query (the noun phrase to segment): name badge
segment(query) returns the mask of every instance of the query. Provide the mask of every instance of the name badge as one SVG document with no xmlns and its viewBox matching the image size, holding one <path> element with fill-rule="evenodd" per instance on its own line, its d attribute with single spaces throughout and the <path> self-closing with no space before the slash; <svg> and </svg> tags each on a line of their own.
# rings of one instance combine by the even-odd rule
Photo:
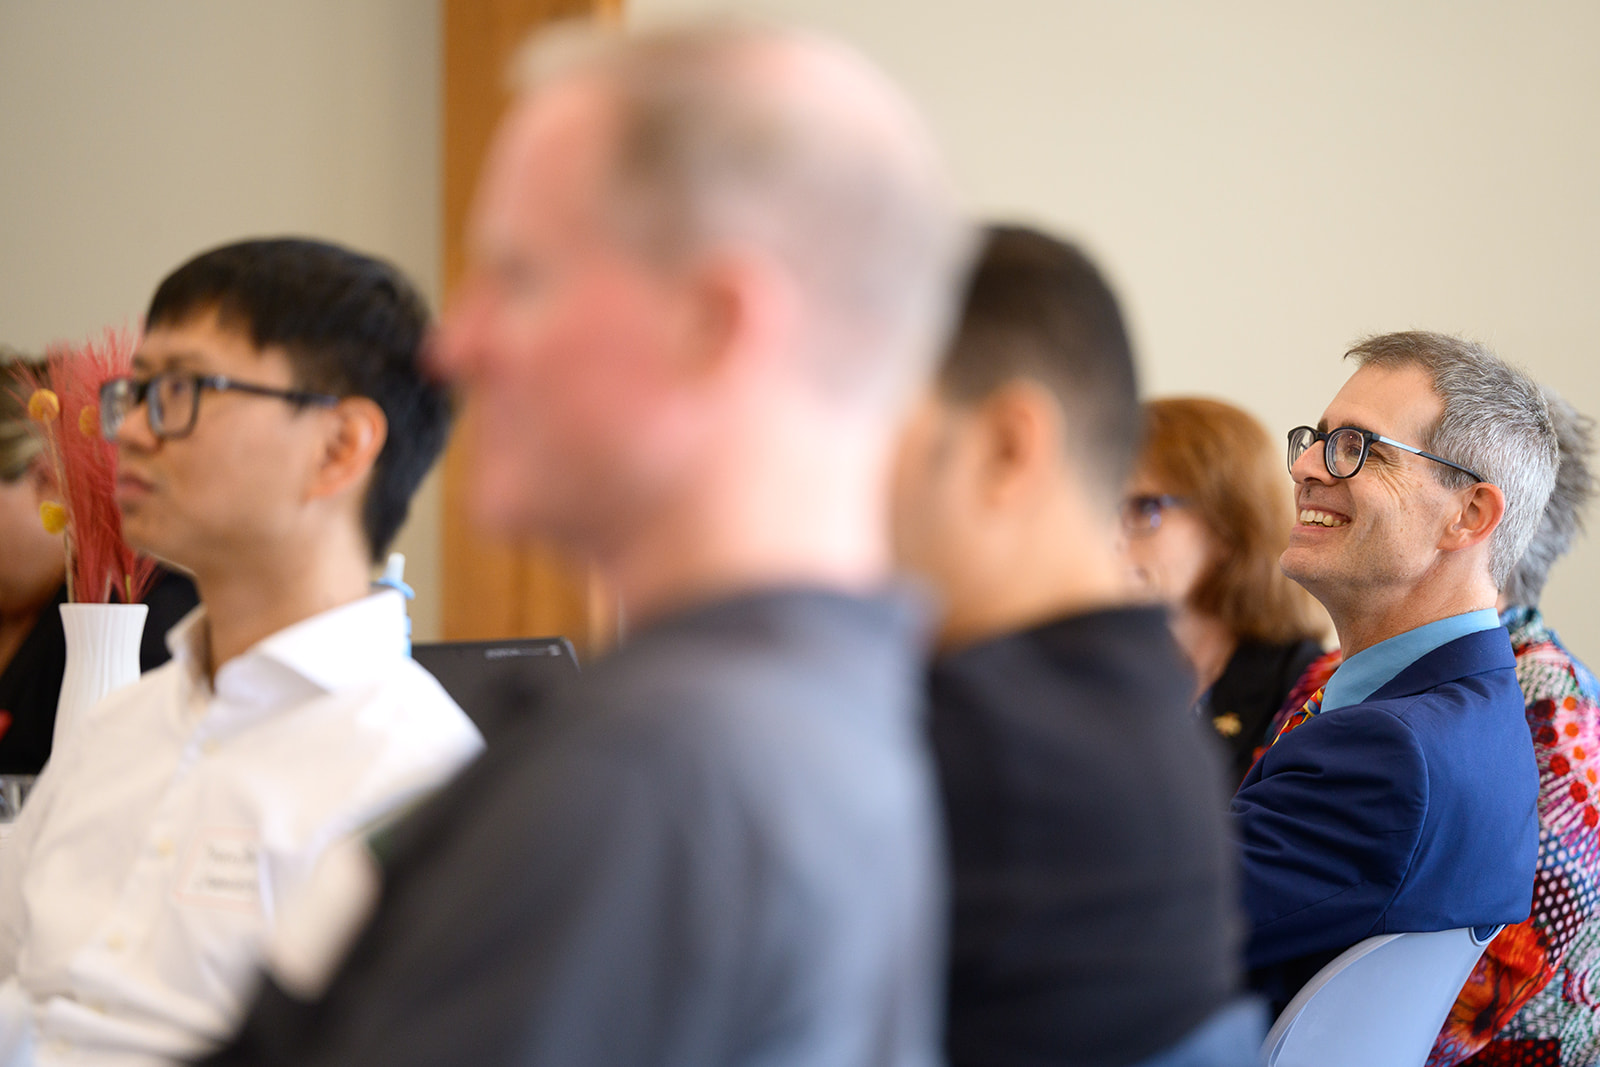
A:
<svg viewBox="0 0 1600 1067">
<path fill-rule="evenodd" d="M 255 830 L 247 829 L 210 828 L 199 832 L 180 873 L 175 896 L 180 903 L 255 913 L 260 905 L 259 847 Z"/>
</svg>

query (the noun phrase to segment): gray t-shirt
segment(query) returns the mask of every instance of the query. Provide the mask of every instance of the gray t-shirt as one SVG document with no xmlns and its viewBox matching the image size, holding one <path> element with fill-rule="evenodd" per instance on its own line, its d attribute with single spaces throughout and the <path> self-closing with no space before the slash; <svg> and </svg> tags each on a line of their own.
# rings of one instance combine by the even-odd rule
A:
<svg viewBox="0 0 1600 1067">
<path fill-rule="evenodd" d="M 923 1067 L 937 1063 L 945 897 L 936 802 L 920 707 L 921 626 L 916 610 L 902 597 L 859 598 L 817 590 L 779 590 L 724 601 L 661 620 L 506 727 L 479 762 L 387 840 L 385 888 L 376 913 L 320 1003 L 300 1004 L 269 984 L 236 1041 L 210 1062 L 323 1064 L 782 1065 Z"/>
</svg>

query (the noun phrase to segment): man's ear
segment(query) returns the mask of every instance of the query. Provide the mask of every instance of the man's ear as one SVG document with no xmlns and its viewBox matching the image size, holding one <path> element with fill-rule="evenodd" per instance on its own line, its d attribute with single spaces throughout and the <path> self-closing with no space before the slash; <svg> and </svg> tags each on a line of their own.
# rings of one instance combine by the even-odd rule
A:
<svg viewBox="0 0 1600 1067">
<path fill-rule="evenodd" d="M 380 453 L 387 436 L 387 419 L 378 404 L 367 397 L 345 397 L 329 413 L 332 424 L 324 441 L 324 451 L 311 484 L 310 493 L 313 498 L 334 496 L 346 491 L 366 478 Z"/>
<path fill-rule="evenodd" d="M 996 503 L 1012 501 L 1029 492 L 1043 477 L 1058 446 L 1060 431 L 1058 410 L 1049 392 L 1035 383 L 1019 379 L 1005 384 L 994 390 L 983 402 L 978 413 L 984 441 L 983 472 L 986 499 Z"/>
<path fill-rule="evenodd" d="M 1497 528 L 1504 516 L 1506 504 L 1503 493 L 1497 486 L 1481 481 L 1470 488 L 1461 499 L 1460 509 L 1443 532 L 1438 547 L 1444 551 L 1457 551 L 1485 543 Z"/>
<path fill-rule="evenodd" d="M 759 360 L 786 349 L 798 306 L 792 281 L 771 261 L 758 255 L 724 250 L 707 254 L 689 270 L 679 350 L 684 356 L 682 372 L 695 376 L 721 372 L 735 363 L 745 365 L 752 357 Z"/>
</svg>

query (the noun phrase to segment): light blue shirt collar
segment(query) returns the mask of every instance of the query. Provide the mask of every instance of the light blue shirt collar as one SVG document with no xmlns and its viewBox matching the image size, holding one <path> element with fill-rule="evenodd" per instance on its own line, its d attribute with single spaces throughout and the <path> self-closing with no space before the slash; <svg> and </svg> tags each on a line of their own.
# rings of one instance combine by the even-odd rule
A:
<svg viewBox="0 0 1600 1067">
<path fill-rule="evenodd" d="M 1441 619 L 1391 637 L 1359 652 L 1342 663 L 1325 684 L 1321 710 L 1326 711 L 1364 701 L 1403 670 L 1431 651 L 1469 634 L 1497 628 L 1501 625 L 1497 612 L 1490 607 Z"/>
</svg>

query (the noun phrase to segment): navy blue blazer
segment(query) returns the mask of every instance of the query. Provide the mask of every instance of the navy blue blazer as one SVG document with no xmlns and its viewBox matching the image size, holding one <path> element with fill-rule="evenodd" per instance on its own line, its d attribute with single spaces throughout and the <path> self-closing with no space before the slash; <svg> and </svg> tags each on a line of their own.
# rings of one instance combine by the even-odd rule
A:
<svg viewBox="0 0 1600 1067">
<path fill-rule="evenodd" d="M 1245 955 L 1253 983 L 1281 1003 L 1335 954 L 1369 936 L 1388 932 L 1436 930 L 1522 921 L 1530 914 L 1538 842 L 1538 773 L 1507 631 L 1498 628 L 1461 637 L 1421 657 L 1361 703 L 1327 711 L 1304 723 L 1267 751 L 1247 775 L 1230 807 L 1242 856 L 1244 902 L 1252 927 Z"/>
</svg>

